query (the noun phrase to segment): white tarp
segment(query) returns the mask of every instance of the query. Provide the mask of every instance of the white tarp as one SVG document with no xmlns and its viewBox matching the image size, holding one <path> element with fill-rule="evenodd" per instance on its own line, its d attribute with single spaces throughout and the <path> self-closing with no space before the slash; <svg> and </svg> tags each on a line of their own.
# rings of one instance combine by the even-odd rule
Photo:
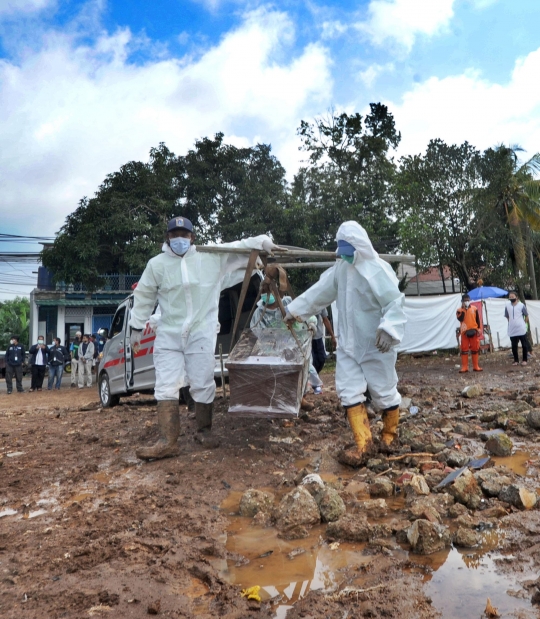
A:
<svg viewBox="0 0 540 619">
<path fill-rule="evenodd" d="M 404 338 L 398 348 L 398 352 L 423 352 L 432 350 L 453 348 L 457 347 L 456 328 L 460 325 L 456 318 L 456 312 L 461 304 L 461 296 L 457 294 L 448 295 L 415 297 L 405 297 L 405 313 L 407 317 Z"/>
<path fill-rule="evenodd" d="M 456 348 L 458 344 L 456 338 L 456 329 L 461 324 L 457 321 L 456 312 L 461 304 L 461 293 L 444 295 L 413 297 L 409 296 L 405 298 L 405 312 L 407 317 L 404 338 L 397 350 L 406 353 L 425 352 L 440 349 Z M 484 301 L 483 314 L 484 324 L 489 324 L 495 350 L 499 347 L 506 348 L 511 345 L 507 332 L 507 321 L 504 315 L 505 307 L 508 303 L 508 299 L 488 299 Z M 537 331 L 540 337 L 540 301 L 528 301 L 526 305 L 528 310 L 532 335 L 534 343 L 538 344 Z M 337 309 L 334 302 L 332 308 L 334 322 L 337 318 Z"/>
</svg>

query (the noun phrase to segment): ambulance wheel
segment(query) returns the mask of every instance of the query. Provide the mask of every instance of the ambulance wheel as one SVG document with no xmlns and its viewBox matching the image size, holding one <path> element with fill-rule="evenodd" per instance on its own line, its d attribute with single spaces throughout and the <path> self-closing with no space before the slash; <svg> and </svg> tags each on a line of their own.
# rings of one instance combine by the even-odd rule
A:
<svg viewBox="0 0 540 619">
<path fill-rule="evenodd" d="M 120 396 L 111 394 L 109 380 L 107 373 L 103 373 L 100 378 L 99 383 L 99 393 L 101 404 L 103 408 L 108 408 L 113 407 L 118 405 L 120 400 Z"/>
</svg>

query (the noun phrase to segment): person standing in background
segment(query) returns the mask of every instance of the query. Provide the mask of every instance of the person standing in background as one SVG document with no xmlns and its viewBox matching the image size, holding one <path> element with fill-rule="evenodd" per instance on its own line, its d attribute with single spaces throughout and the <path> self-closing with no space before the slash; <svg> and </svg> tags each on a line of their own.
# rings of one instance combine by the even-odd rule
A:
<svg viewBox="0 0 540 619">
<path fill-rule="evenodd" d="M 80 331 L 76 331 L 76 336 L 70 347 L 71 357 L 71 388 L 75 388 L 78 382 L 79 360 L 78 351 L 81 341 L 82 334 Z"/>
<path fill-rule="evenodd" d="M 69 359 L 69 354 L 67 350 L 64 346 L 61 346 L 61 339 L 56 337 L 53 341 L 53 345 L 49 351 L 49 367 L 48 390 L 52 390 L 56 378 L 55 390 L 56 389 L 60 390 L 65 362 Z"/>
<path fill-rule="evenodd" d="M 10 341 L 10 345 L 5 355 L 6 367 L 6 373 L 5 378 L 7 390 L 7 394 L 11 394 L 13 385 L 12 382 L 13 377 L 15 374 L 17 391 L 21 393 L 24 392 L 22 384 L 23 373 L 22 369 L 22 365 L 24 361 L 25 354 L 25 350 L 23 345 L 19 343 L 19 337 L 12 334 Z"/>
<path fill-rule="evenodd" d="M 92 367 L 94 355 L 94 345 L 90 340 L 89 336 L 85 334 L 82 338 L 82 341 L 78 348 L 79 366 L 79 377 L 78 386 L 81 390 L 85 385 L 85 380 L 86 378 L 87 387 L 92 387 Z"/>
<path fill-rule="evenodd" d="M 470 297 L 467 293 L 462 296 L 462 306 L 457 310 L 456 315 L 457 319 L 460 323 L 461 343 L 461 368 L 458 373 L 467 373 L 469 369 L 469 363 L 468 358 L 470 349 L 472 360 L 473 370 L 477 372 L 484 371 L 479 366 L 480 331 L 481 325 L 478 311 L 475 305 L 471 305 Z"/>
<path fill-rule="evenodd" d="M 38 336 L 37 343 L 32 346 L 29 351 L 30 357 L 29 362 L 31 366 L 31 387 L 29 391 L 32 392 L 36 390 L 41 392 L 49 355 L 49 349 L 45 344 L 43 336 Z"/>
<path fill-rule="evenodd" d="M 332 344 L 332 348 L 335 352 L 336 346 L 336 340 L 331 323 L 328 317 L 328 312 L 325 307 L 317 316 L 317 325 L 314 337 L 312 341 L 312 356 L 313 366 L 318 375 L 322 370 L 326 361 L 326 354 L 324 342 L 324 329 L 326 326 L 326 329 L 331 338 Z"/>
<path fill-rule="evenodd" d="M 508 322 L 508 336 L 510 337 L 514 361 L 512 365 L 516 366 L 519 365 L 518 345 L 521 341 L 522 349 L 522 366 L 526 366 L 528 362 L 528 345 L 526 336 L 527 334 L 528 312 L 526 307 L 518 298 L 516 292 L 509 292 L 509 303 L 505 308 L 505 316 Z"/>
</svg>

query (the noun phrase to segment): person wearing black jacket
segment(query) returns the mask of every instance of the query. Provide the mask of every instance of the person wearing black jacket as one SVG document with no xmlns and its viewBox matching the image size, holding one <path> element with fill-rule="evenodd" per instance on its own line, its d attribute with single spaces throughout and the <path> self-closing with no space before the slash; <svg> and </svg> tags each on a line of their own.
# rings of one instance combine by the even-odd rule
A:
<svg viewBox="0 0 540 619">
<path fill-rule="evenodd" d="M 49 361 L 48 363 L 49 367 L 48 390 L 52 390 L 55 379 L 56 377 L 56 382 L 55 389 L 60 389 L 65 364 L 68 359 L 69 361 L 69 354 L 67 350 L 64 346 L 61 346 L 61 339 L 56 337 L 53 341 L 53 345 L 49 351 Z"/>
<path fill-rule="evenodd" d="M 41 391 L 45 374 L 45 370 L 49 359 L 49 349 L 45 344 L 43 336 L 38 336 L 37 343 L 32 346 L 29 351 L 30 355 L 29 361 L 31 366 L 31 387 L 29 391 Z"/>
<path fill-rule="evenodd" d="M 11 394 L 13 386 L 12 379 L 15 374 L 17 391 L 21 393 L 24 391 L 22 384 L 23 372 L 22 367 L 25 355 L 25 350 L 23 345 L 19 343 L 19 336 L 11 335 L 10 345 L 5 354 L 6 370 L 5 380 L 8 394 Z"/>
</svg>

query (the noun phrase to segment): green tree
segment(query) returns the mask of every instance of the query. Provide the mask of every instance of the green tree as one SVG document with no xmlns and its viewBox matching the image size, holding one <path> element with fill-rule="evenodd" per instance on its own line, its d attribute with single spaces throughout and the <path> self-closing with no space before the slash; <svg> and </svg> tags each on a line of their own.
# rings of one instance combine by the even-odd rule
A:
<svg viewBox="0 0 540 619">
<path fill-rule="evenodd" d="M 83 198 L 77 209 L 68 216 L 53 245 L 42 252 L 43 264 L 53 272 L 56 281 L 84 284 L 90 290 L 98 288 L 102 281 L 102 275 L 109 273 L 141 273 L 149 259 L 160 251 L 167 220 L 181 213 L 194 223 L 198 243 L 227 241 L 268 232 L 285 228 L 284 211 L 287 199 L 285 171 L 266 144 L 241 149 L 223 143 L 223 134 L 217 134 L 213 139 L 205 138 L 196 142 L 195 148 L 179 158 L 163 144 L 151 150 L 149 163 L 130 162 L 106 178 L 92 199 Z"/>
<path fill-rule="evenodd" d="M 538 234 L 540 230 L 540 182 L 535 177 L 540 171 L 540 153 L 536 154 L 524 163 L 519 162 L 518 153 L 523 150 L 518 146 L 509 147 L 501 145 L 493 149 L 488 149 L 485 154 L 485 175 L 489 182 L 488 191 L 491 195 L 491 201 L 494 212 L 507 229 L 511 243 L 509 245 L 509 254 L 512 264 L 515 283 L 523 296 L 525 287 L 529 288 L 534 299 L 538 298 L 534 262 L 534 251 L 538 252 Z"/>
<path fill-rule="evenodd" d="M 420 267 L 425 269 L 435 265 L 441 268 L 448 265 L 460 279 L 467 289 L 474 287 L 476 279 L 481 275 L 487 282 L 490 278 L 500 281 L 507 269 L 506 253 L 507 241 L 505 230 L 493 216 L 488 204 L 487 195 L 488 182 L 485 175 L 485 162 L 482 153 L 466 142 L 460 145 L 447 145 L 441 140 L 431 140 L 424 155 L 409 156 L 401 158 L 399 171 L 396 176 L 395 189 L 402 250 L 416 255 Z"/>
<path fill-rule="evenodd" d="M 14 299 L 0 303 L 0 350 L 6 350 L 9 345 L 11 335 L 18 335 L 22 344 L 28 349 L 29 343 L 29 318 L 30 308 L 29 299 L 25 297 L 17 297 Z"/>
<path fill-rule="evenodd" d="M 393 117 L 384 105 L 378 103 L 370 105 L 370 113 L 364 118 L 360 114 L 332 113 L 327 117 L 310 122 L 302 121 L 298 133 L 302 140 L 302 148 L 308 155 L 307 165 L 301 168 L 293 182 L 290 208 L 295 218 L 298 211 L 302 212 L 305 225 L 289 228 L 292 244 L 300 244 L 313 249 L 332 249 L 335 245 L 335 234 L 342 221 L 357 220 L 365 227 L 378 251 L 388 251 L 396 245 L 397 224 L 393 216 L 393 202 L 390 188 L 396 168 L 388 153 L 400 143 L 401 135 L 396 131 Z"/>
</svg>

